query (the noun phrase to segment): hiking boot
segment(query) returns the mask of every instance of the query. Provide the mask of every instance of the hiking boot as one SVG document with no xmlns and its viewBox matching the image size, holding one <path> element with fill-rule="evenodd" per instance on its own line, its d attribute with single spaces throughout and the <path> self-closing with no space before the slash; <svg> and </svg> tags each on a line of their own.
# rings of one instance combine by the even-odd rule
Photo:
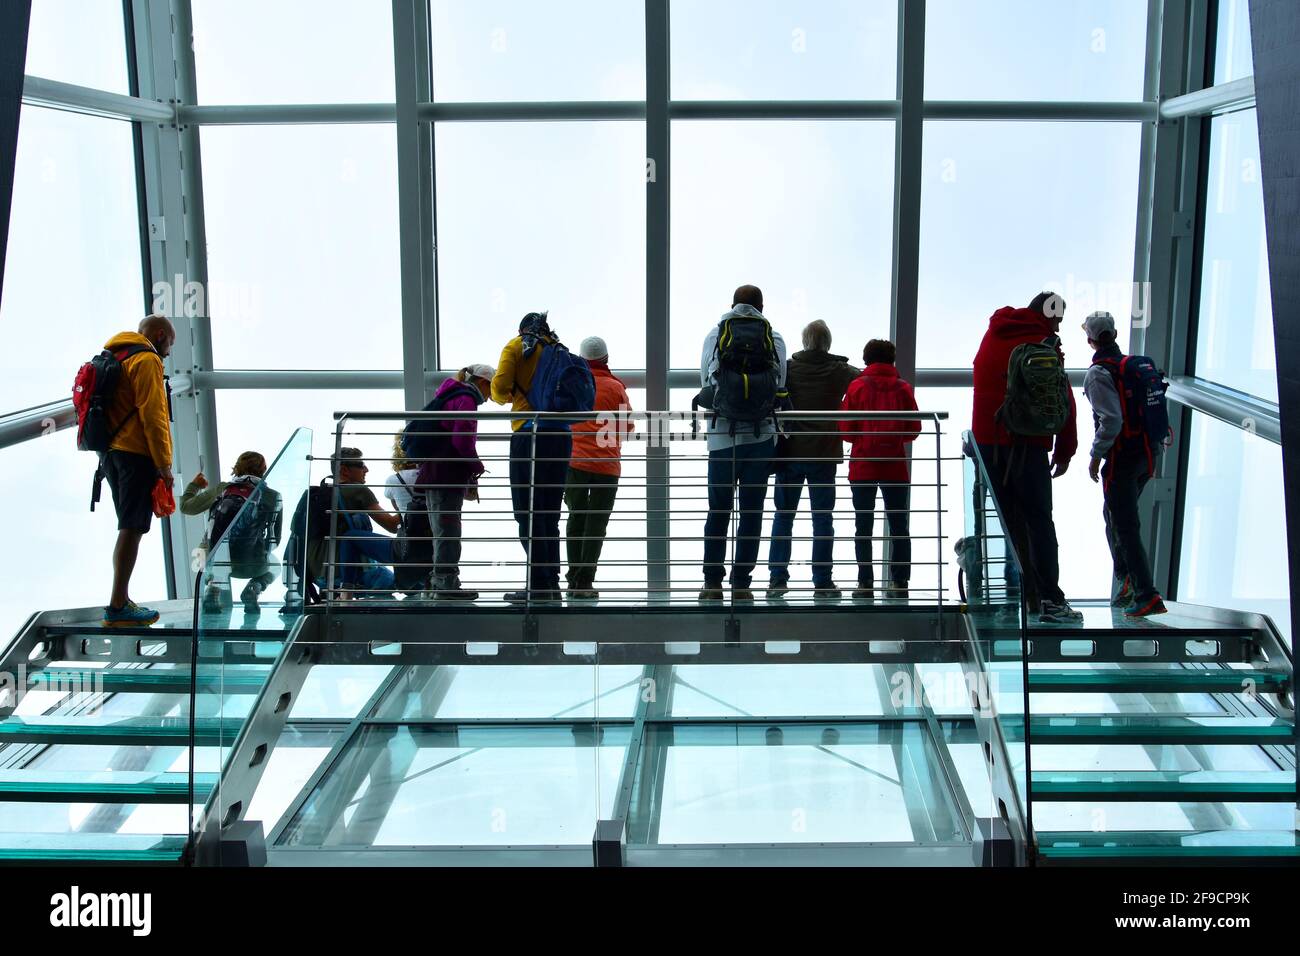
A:
<svg viewBox="0 0 1300 956">
<path fill-rule="evenodd" d="M 738 587 L 732 586 L 732 599 L 733 603 L 739 602 L 742 603 L 752 603 L 755 599 L 754 592 L 748 587 Z"/>
<path fill-rule="evenodd" d="M 1039 611 L 1039 623 L 1050 623 L 1071 624 L 1082 623 L 1083 619 L 1082 613 L 1073 609 L 1066 602 L 1059 603 L 1043 599 L 1040 604 Z"/>
<path fill-rule="evenodd" d="M 788 593 L 789 589 L 788 581 L 771 581 L 766 590 L 766 597 L 770 600 L 776 600 L 781 599 Z"/>
<path fill-rule="evenodd" d="M 250 580 L 241 593 L 245 615 L 256 615 L 260 613 L 259 597 L 265 588 L 260 581 Z"/>
<path fill-rule="evenodd" d="M 701 589 L 698 595 L 699 602 L 721 602 L 724 598 L 723 589 L 719 586 L 713 586 L 707 585 Z"/>
<path fill-rule="evenodd" d="M 888 586 L 886 590 L 886 599 L 893 600 L 906 601 L 908 598 L 908 587 L 906 583 L 896 583 Z"/>
<path fill-rule="evenodd" d="M 479 592 L 463 588 L 458 585 L 457 586 L 426 592 L 434 601 L 443 602 L 471 602 L 477 600 L 479 596 Z"/>
<path fill-rule="evenodd" d="M 1126 618 L 1138 618 L 1167 613 L 1167 609 L 1160 594 L 1154 594 L 1148 599 L 1136 601 L 1133 605 L 1127 608 L 1124 613 Z"/>
<path fill-rule="evenodd" d="M 129 601 L 120 608 L 106 607 L 102 623 L 104 627 L 148 626 L 156 622 L 160 616 L 159 611 L 137 605 L 133 601 Z"/>
<path fill-rule="evenodd" d="M 813 594 L 814 600 L 838 600 L 842 598 L 842 591 L 833 585 L 816 587 Z"/>
<path fill-rule="evenodd" d="M 507 603 L 516 604 L 548 605 L 561 604 L 563 599 L 561 591 L 557 589 L 540 589 L 529 591 L 524 590 L 506 593 L 503 598 Z"/>
<path fill-rule="evenodd" d="M 874 600 L 875 594 L 873 586 L 867 585 L 859 585 L 853 592 L 852 596 L 854 600 L 863 601 L 870 601 Z"/>
<path fill-rule="evenodd" d="M 1112 606 L 1118 608 L 1128 608 L 1135 602 L 1136 596 L 1131 577 L 1125 577 L 1119 590 L 1110 602 Z"/>
<path fill-rule="evenodd" d="M 600 593 L 593 588 L 587 587 L 570 587 L 565 594 L 570 601 L 592 601 L 597 600 Z"/>
</svg>

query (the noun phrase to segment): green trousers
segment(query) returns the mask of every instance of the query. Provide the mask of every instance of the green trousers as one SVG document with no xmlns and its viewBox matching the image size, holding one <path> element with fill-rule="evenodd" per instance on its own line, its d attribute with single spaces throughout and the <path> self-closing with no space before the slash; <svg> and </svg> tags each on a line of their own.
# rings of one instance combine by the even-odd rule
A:
<svg viewBox="0 0 1300 956">
<path fill-rule="evenodd" d="M 568 568 L 566 579 L 571 588 L 580 589 L 592 588 L 610 516 L 612 512 L 617 491 L 618 476 L 593 473 L 569 467 L 563 499 L 568 509 L 566 537 Z"/>
</svg>

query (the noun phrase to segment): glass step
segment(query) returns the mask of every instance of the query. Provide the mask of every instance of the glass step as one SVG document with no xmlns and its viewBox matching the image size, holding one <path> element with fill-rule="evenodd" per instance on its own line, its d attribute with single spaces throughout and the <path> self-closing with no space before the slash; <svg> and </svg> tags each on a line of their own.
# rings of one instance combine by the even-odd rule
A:
<svg viewBox="0 0 1300 956">
<path fill-rule="evenodd" d="M 54 667 L 31 672 L 27 677 L 32 690 L 41 690 L 87 692 L 188 694 L 190 689 L 190 669 L 186 666 L 174 668 L 153 668 L 145 669 Z M 196 687 L 200 693 L 253 694 L 259 692 L 270 672 L 270 667 L 254 671 L 227 672 L 219 676 L 212 667 L 201 668 Z"/>
<path fill-rule="evenodd" d="M 52 833 L 30 832 L 14 833 L 0 832 L 0 861 L 59 862 L 98 862 L 155 864 L 180 863 L 187 839 L 182 835 L 162 835 L 107 833 Z"/>
<path fill-rule="evenodd" d="M 1128 716 L 1032 716 L 1032 742 L 1038 744 L 1221 744 L 1286 745 L 1293 742 L 1296 730 L 1290 721 L 1273 718 L 1243 717 L 1183 717 L 1152 715 Z M 1014 740 L 1023 741 L 1023 720 L 1017 715 L 1001 717 Z"/>
<path fill-rule="evenodd" d="M 162 803 L 187 803 L 189 798 L 189 783 L 187 773 L 167 772 L 106 771 L 96 772 L 52 771 L 34 768 L 22 770 L 0 770 L 0 801 L 74 803 L 122 803 L 129 804 Z M 218 775 L 214 773 L 196 773 L 194 783 L 196 801 L 205 801 L 216 784 Z"/>
<path fill-rule="evenodd" d="M 79 718 L 31 716 L 27 717 L 10 717 L 0 721 L 0 743 L 152 746 L 188 746 L 191 721 L 184 717 L 87 717 Z M 198 718 L 195 722 L 195 743 L 199 746 L 219 746 L 233 743 L 243 723 L 242 719 Z"/>
<path fill-rule="evenodd" d="M 1193 670 L 1184 668 L 1076 669 L 1031 669 L 1028 674 L 1030 691 L 1060 693 L 1244 693 L 1255 693 L 1280 690 L 1291 683 L 1291 675 L 1285 672 L 1250 669 Z"/>
<path fill-rule="evenodd" d="M 1300 845 L 1295 831 L 1228 829 L 1203 831 L 1061 832 L 1038 832 L 1037 837 L 1039 855 L 1047 862 L 1128 861 L 1140 860 L 1215 859 L 1244 861 L 1300 858 Z"/>
<path fill-rule="evenodd" d="M 1052 771 L 1032 773 L 1032 799 L 1036 801 L 1123 801 L 1226 802 L 1267 801 L 1290 802 L 1296 799 L 1296 779 L 1294 773 L 1282 770 L 1245 772 L 1201 771 L 1081 772 Z"/>
</svg>

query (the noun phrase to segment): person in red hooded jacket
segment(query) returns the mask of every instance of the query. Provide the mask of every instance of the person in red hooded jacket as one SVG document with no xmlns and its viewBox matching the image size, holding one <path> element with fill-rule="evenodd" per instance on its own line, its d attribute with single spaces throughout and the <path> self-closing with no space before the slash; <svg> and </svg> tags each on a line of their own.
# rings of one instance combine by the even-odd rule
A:
<svg viewBox="0 0 1300 956">
<path fill-rule="evenodd" d="M 853 597 L 860 600 L 874 599 L 873 545 L 874 511 L 878 489 L 883 498 L 889 534 L 889 597 L 906 598 L 911 568 L 911 545 L 909 533 L 910 464 L 906 455 L 906 445 L 915 440 L 921 428 L 918 420 L 860 420 L 839 422 L 844 440 L 850 443 L 849 479 L 855 515 L 855 549 L 858 568 L 858 585 Z M 895 344 L 887 340 L 870 340 L 863 350 L 864 370 L 849 386 L 840 408 L 855 411 L 917 411 L 912 386 L 897 374 Z"/>
<path fill-rule="evenodd" d="M 1074 400 L 1071 392 L 1069 418 L 1063 430 L 1054 437 L 1026 437 L 1013 435 L 998 420 L 997 414 L 1006 399 L 1009 359 L 1016 346 L 1053 339 L 1063 361 L 1058 334 L 1067 304 L 1057 293 L 1041 292 L 1024 308 L 1004 307 L 994 312 L 973 363 L 974 389 L 972 431 L 1004 517 L 1023 564 L 1025 595 L 1031 611 L 1044 623 L 1069 623 L 1081 621 L 1083 616 L 1069 606 L 1059 585 L 1058 543 L 1053 519 L 1052 480 L 1065 474 L 1078 445 Z"/>
</svg>

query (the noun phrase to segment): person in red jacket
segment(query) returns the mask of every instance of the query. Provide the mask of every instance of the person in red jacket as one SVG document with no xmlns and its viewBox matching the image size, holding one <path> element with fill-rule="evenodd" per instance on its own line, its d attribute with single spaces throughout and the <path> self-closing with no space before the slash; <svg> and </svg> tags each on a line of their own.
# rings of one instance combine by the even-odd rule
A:
<svg viewBox="0 0 1300 956">
<path fill-rule="evenodd" d="M 1067 304 L 1057 293 L 1041 292 L 1024 308 L 1004 307 L 994 312 L 973 363 L 974 389 L 972 431 L 1004 517 L 1023 564 L 1025 596 L 1030 609 L 1044 623 L 1069 623 L 1081 621 L 1083 616 L 1069 606 L 1059 585 L 1058 543 L 1052 513 L 1052 480 L 1065 474 L 1078 445 L 1074 398 L 1070 397 L 1070 415 L 1062 432 L 1053 437 L 1015 437 L 996 418 L 1006 398 L 1009 359 L 1016 346 L 1053 339 L 1063 360 L 1058 334 Z"/>
<path fill-rule="evenodd" d="M 920 420 L 863 420 L 839 422 L 844 440 L 850 443 L 849 481 L 855 514 L 855 547 L 859 581 L 853 596 L 857 600 L 874 598 L 873 545 L 874 511 L 878 488 L 883 498 L 890 540 L 888 597 L 906 598 L 911 568 L 911 544 L 909 534 L 910 465 L 905 446 L 916 438 L 920 430 Z M 853 411 L 917 411 L 912 386 L 897 374 L 895 344 L 887 340 L 870 340 L 863 351 L 864 370 L 849 386 L 840 408 Z"/>
</svg>

